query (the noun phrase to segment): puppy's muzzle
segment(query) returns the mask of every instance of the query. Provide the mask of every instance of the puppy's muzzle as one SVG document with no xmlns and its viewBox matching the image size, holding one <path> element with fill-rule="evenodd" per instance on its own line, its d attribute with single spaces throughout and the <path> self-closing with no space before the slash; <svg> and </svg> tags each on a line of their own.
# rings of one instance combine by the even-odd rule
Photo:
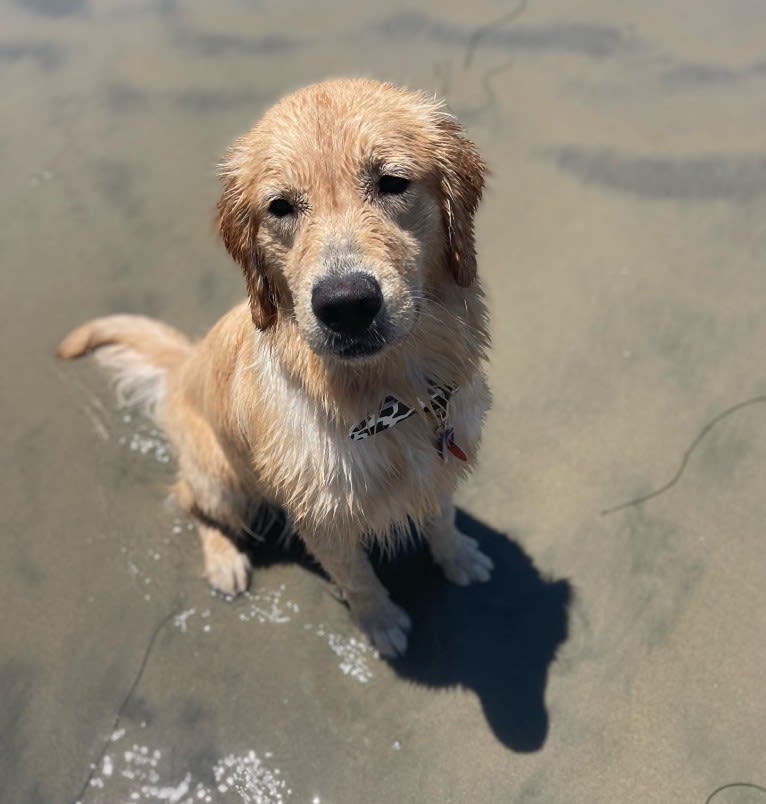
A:
<svg viewBox="0 0 766 804">
<path fill-rule="evenodd" d="M 370 328 L 383 304 L 383 297 L 379 283 L 370 274 L 360 271 L 355 271 L 338 276 L 324 277 L 313 287 L 311 301 L 312 309 L 317 319 L 332 332 L 340 336 L 355 337 L 363 334 Z"/>
</svg>

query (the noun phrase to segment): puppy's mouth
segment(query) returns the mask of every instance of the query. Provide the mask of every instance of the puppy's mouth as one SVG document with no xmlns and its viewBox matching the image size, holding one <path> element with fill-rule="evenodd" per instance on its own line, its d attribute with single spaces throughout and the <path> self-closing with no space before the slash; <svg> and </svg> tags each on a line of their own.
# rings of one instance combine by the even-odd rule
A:
<svg viewBox="0 0 766 804">
<path fill-rule="evenodd" d="M 415 301 L 413 320 L 405 327 L 392 326 L 392 322 L 386 316 L 382 316 L 362 331 L 344 332 L 336 331 L 318 322 L 312 337 L 308 338 L 310 346 L 317 354 L 335 357 L 344 360 L 361 360 L 365 358 L 373 358 L 394 345 L 406 339 L 415 326 L 420 317 L 420 304 Z"/>
<path fill-rule="evenodd" d="M 386 344 L 386 340 L 377 330 L 370 330 L 356 335 L 339 335 L 334 333 L 328 338 L 327 351 L 334 356 L 344 359 L 358 359 L 373 356 L 382 351 Z"/>
</svg>

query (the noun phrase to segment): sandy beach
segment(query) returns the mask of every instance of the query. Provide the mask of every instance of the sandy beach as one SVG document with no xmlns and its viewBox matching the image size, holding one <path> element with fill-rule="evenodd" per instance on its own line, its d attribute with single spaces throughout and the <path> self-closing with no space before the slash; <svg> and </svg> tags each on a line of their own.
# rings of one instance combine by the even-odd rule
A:
<svg viewBox="0 0 766 804">
<path fill-rule="evenodd" d="M 766 504 L 766 4 L 753 0 L 503 3 L 486 0 L 390 4 L 79 0 L 0 2 L 0 357 L 0 797 L 5 804 L 164 802 L 375 804 L 466 802 L 532 804 L 766 804 L 766 781 L 766 567 L 763 526 Z M 414 618 L 410 652 L 395 662 L 381 661 L 356 630 L 330 585 L 299 552 L 264 548 L 249 594 L 231 603 L 213 595 L 201 578 L 201 555 L 191 523 L 166 501 L 175 466 L 162 435 L 133 411 L 118 409 L 106 380 L 90 362 L 62 365 L 52 355 L 60 336 L 85 318 L 117 311 L 154 315 L 197 337 L 244 295 L 244 283 L 213 232 L 217 163 L 227 145 L 288 90 L 330 76 L 360 73 L 444 95 L 485 154 L 492 173 L 478 220 L 479 266 L 492 313 L 491 408 L 478 469 L 459 493 L 462 523 L 496 562 L 492 582 L 472 588 L 449 587 L 420 550 L 379 566 L 394 597 Z"/>
</svg>

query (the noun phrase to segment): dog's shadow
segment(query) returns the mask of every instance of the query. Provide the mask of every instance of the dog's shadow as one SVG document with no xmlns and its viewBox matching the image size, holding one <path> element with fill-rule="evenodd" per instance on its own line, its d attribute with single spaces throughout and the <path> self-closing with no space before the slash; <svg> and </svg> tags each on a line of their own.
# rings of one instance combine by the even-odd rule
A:
<svg viewBox="0 0 766 804">
<path fill-rule="evenodd" d="M 550 580 L 543 577 L 520 546 L 509 537 L 492 529 L 460 510 L 456 521 L 462 531 L 478 540 L 482 550 L 494 560 L 495 568 L 490 582 L 463 588 L 448 583 L 433 562 L 425 546 L 418 544 L 389 561 L 373 557 L 376 569 L 394 599 L 408 611 L 414 623 L 406 655 L 389 662 L 400 677 L 431 687 L 462 686 L 476 691 L 489 724 L 497 738 L 512 750 L 526 753 L 540 749 L 546 738 L 549 726 L 545 698 L 548 671 L 558 648 L 567 637 L 571 585 L 566 579 Z M 315 572 L 319 570 L 296 542 L 287 550 L 269 544 L 268 540 L 253 551 L 253 563 L 259 566 L 292 558 Z"/>
</svg>

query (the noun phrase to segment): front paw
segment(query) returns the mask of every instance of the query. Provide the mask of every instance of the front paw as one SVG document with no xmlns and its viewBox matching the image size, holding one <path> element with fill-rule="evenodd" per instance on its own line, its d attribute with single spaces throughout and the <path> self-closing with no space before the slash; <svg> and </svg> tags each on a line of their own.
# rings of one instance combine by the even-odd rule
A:
<svg viewBox="0 0 766 804">
<path fill-rule="evenodd" d="M 372 602 L 368 601 L 354 604 L 350 599 L 349 604 L 353 618 L 359 627 L 382 656 L 389 658 L 393 658 L 406 652 L 408 639 L 407 635 L 411 628 L 411 621 L 406 611 L 387 598 L 383 598 Z"/>
<path fill-rule="evenodd" d="M 205 577 L 213 588 L 229 596 L 236 596 L 244 592 L 248 587 L 249 583 L 251 566 L 248 557 L 237 549 L 233 544 L 227 543 L 226 547 L 208 552 L 205 557 Z"/>
<path fill-rule="evenodd" d="M 457 539 L 448 554 L 435 555 L 435 559 L 442 569 L 446 578 L 457 585 L 464 586 L 477 582 L 485 582 L 489 580 L 494 566 L 492 559 L 481 551 L 476 540 L 461 533 L 457 533 Z"/>
</svg>

